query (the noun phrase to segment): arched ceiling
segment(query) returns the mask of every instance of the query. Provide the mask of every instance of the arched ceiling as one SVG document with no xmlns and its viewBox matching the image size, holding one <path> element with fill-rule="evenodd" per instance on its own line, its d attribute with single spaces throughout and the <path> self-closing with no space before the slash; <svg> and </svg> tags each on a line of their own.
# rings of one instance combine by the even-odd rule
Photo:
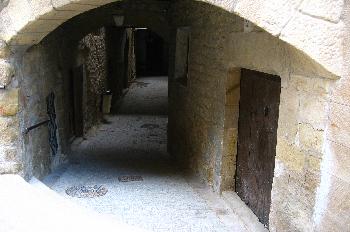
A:
<svg viewBox="0 0 350 232">
<path fill-rule="evenodd" d="M 257 0 L 253 1 L 249 0 L 199 0 L 213 5 L 240 16 L 265 30 L 274 36 L 288 43 L 297 49 L 303 52 L 330 72 L 337 76 L 341 76 L 343 71 L 343 38 L 345 37 L 344 24 L 342 17 L 343 5 L 343 0 Z M 0 39 L 11 46 L 19 45 L 30 46 L 38 43 L 48 34 L 64 22 L 73 17 L 84 12 L 117 1 L 113 0 L 12 0 L 0 11 Z"/>
</svg>

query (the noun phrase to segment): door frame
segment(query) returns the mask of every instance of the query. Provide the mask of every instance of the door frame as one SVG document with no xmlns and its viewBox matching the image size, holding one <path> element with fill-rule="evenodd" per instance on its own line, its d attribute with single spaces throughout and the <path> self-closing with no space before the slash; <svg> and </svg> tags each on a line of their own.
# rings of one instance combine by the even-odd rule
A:
<svg viewBox="0 0 350 232">
<path fill-rule="evenodd" d="M 241 91 L 239 109 L 237 150 L 236 161 L 235 190 L 240 197 L 258 217 L 261 222 L 267 227 L 269 226 L 269 215 L 271 207 L 271 202 L 272 184 L 274 176 L 274 171 L 276 159 L 276 153 L 279 111 L 281 87 L 281 78 L 278 76 L 248 69 L 241 69 Z"/>
</svg>

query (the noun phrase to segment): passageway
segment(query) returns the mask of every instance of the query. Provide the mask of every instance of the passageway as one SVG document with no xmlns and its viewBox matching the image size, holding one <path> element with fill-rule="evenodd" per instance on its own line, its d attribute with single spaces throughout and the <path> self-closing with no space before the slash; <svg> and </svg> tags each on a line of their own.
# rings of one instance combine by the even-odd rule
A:
<svg viewBox="0 0 350 232">
<path fill-rule="evenodd" d="M 168 78 L 163 76 L 159 76 L 157 77 L 151 77 L 139 78 L 135 81 L 131 87 L 131 91 L 129 91 L 127 95 L 119 101 L 119 107 L 117 113 L 120 114 L 131 115 L 129 114 L 152 115 L 167 115 L 168 109 Z"/>
<path fill-rule="evenodd" d="M 104 124 L 89 132 L 86 139 L 73 144 L 73 160 L 68 167 L 62 168 L 48 176 L 44 182 L 56 192 L 80 204 L 104 214 L 113 214 L 128 224 L 150 231 L 245 231 L 244 227 L 229 208 L 225 207 L 223 202 L 205 187 L 194 180 L 187 179 L 183 170 L 178 168 L 171 156 L 167 152 L 167 117 L 166 113 L 167 91 L 167 78 L 163 77 L 138 78 L 132 85 L 122 101 L 119 114 L 107 116 Z M 67 195 L 65 191 L 70 186 L 88 186 L 101 185 L 108 189 L 106 195 L 94 198 L 74 198 Z M 143 180 L 124 182 L 117 179 L 126 176 L 140 176 Z M 149 109 L 153 109 L 156 114 L 150 115 Z M 152 103 L 152 107 L 147 107 Z"/>
<path fill-rule="evenodd" d="M 100 0 L 41 0 L 37 1 L 11 1 L 0 8 L 0 183 L 12 183 L 0 190 L 0 232 L 5 223 L 19 224 L 19 213 L 29 224 L 27 231 L 35 231 L 48 221 L 48 229 L 57 224 L 70 230 L 67 222 L 93 221 L 97 224 L 104 224 L 97 217 L 90 220 L 79 220 L 80 213 L 65 214 L 75 202 L 103 215 L 110 214 L 127 224 L 150 231 L 296 231 L 350 231 L 349 203 L 350 189 L 348 166 L 349 131 L 340 115 L 350 115 L 349 102 L 344 100 L 350 83 L 344 68 L 346 36 L 348 9 L 350 5 L 338 1 L 313 8 L 310 0 L 297 5 L 292 1 L 240 1 Z M 66 207 L 58 200 L 52 203 L 51 194 L 68 202 Z M 12 175 L 1 180 L 2 173 Z M 1 197 L 2 192 L 6 192 L 7 198 Z M 46 188 L 41 180 L 54 190 Z M 60 210 L 61 217 L 55 217 Z"/>
</svg>

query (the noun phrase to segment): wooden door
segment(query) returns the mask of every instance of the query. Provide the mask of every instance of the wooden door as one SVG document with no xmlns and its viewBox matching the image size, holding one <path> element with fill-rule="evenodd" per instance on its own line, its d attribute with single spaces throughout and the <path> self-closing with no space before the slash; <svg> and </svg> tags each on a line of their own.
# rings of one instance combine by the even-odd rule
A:
<svg viewBox="0 0 350 232">
<path fill-rule="evenodd" d="M 73 71 L 73 85 L 74 105 L 74 111 L 73 116 L 74 114 L 74 128 L 75 136 L 80 137 L 84 136 L 83 135 L 83 91 L 84 71 L 84 65 L 80 65 L 80 66 L 74 68 Z"/>
<path fill-rule="evenodd" d="M 241 199 L 247 204 L 258 217 L 261 222 L 268 227 L 271 199 L 271 193 L 274 169 L 276 149 L 280 94 L 281 85 L 280 78 L 276 76 L 255 71 L 242 69 L 241 75 L 239 117 L 239 125 L 238 146 L 236 176 L 236 190 Z"/>
</svg>

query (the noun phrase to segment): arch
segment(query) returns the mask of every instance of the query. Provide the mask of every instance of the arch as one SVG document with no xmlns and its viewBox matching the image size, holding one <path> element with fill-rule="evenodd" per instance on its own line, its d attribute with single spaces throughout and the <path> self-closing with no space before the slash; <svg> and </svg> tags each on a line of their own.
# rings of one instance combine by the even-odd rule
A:
<svg viewBox="0 0 350 232">
<path fill-rule="evenodd" d="M 80 14 L 66 21 L 58 27 L 54 28 L 52 32 L 57 29 L 64 31 L 69 37 L 76 36 L 72 39 L 78 40 L 87 34 L 104 26 L 131 27 L 147 27 L 156 33 L 166 41 L 169 41 L 169 35 L 170 27 L 166 21 L 165 15 L 159 15 L 158 17 L 154 17 L 155 12 L 151 10 L 145 10 L 141 12 L 133 6 L 123 6 L 120 1 L 98 7 Z M 122 17 L 122 25 L 117 25 L 115 24 L 114 17 Z M 36 44 L 19 44 L 26 47 Z M 16 41 L 14 41 L 12 45 L 16 45 Z M 45 37 L 49 36 L 50 32 Z M 42 38 L 39 42 L 43 41 Z"/>
<path fill-rule="evenodd" d="M 328 93 L 328 84 L 323 82 L 329 81 L 319 77 L 335 78 L 337 76 L 342 76 L 344 28 L 341 14 L 343 6 L 340 0 L 334 0 L 331 6 L 320 5 L 320 12 L 315 12 L 310 7 L 316 0 L 293 1 L 287 0 L 259 0 L 255 1 L 243 0 L 220 1 L 214 0 L 198 0 L 199 3 L 218 7 L 228 15 L 232 14 L 240 16 L 239 23 L 245 19 L 248 26 L 253 23 L 267 32 L 258 34 L 261 30 L 246 33 L 241 29 L 229 39 L 236 42 L 227 48 L 231 54 L 239 54 L 234 57 L 218 59 L 215 64 L 207 68 L 215 69 L 217 64 L 221 62 L 225 63 L 219 73 L 209 73 L 208 77 L 224 76 L 225 68 L 230 65 L 234 68 L 242 67 L 283 76 L 284 89 L 282 92 L 284 101 L 281 107 L 282 116 L 280 120 L 280 125 L 290 125 L 290 116 L 295 122 L 299 119 L 291 113 L 298 112 L 299 107 L 303 107 L 303 120 L 308 121 L 313 116 L 305 115 L 306 108 L 313 110 L 321 119 L 327 112 L 324 108 L 325 99 L 313 100 L 311 93 L 308 99 L 303 95 L 303 101 L 309 104 L 300 105 L 298 97 L 303 89 L 299 84 L 305 85 L 312 90 L 314 83 L 320 82 L 321 90 Z M 13 58 L 8 48 L 15 52 L 14 65 L 20 66 L 16 61 L 18 56 L 17 47 L 21 52 L 38 43 L 51 32 L 62 25 L 71 18 L 77 16 L 74 21 L 79 21 L 86 11 L 93 14 L 104 7 L 108 8 L 109 4 L 115 4 L 121 6 L 111 12 L 116 15 L 124 15 L 125 10 L 129 10 L 133 15 L 142 13 L 142 17 L 137 21 L 132 17 L 124 18 L 125 25 L 146 26 L 165 38 L 171 37 L 164 28 L 168 27 L 166 18 L 169 1 L 153 1 L 164 6 L 162 10 L 152 10 L 152 1 L 144 2 L 140 1 L 132 8 L 128 8 L 128 1 L 94 0 L 52 0 L 30 1 L 12 0 L 0 13 L 0 70 L 4 66 L 10 66 L 3 60 L 9 60 Z M 18 106 L 21 101 L 18 88 L 23 83 L 13 82 L 9 89 L 2 92 L 9 95 L 17 108 L 11 113 L 10 109 L 6 109 L 11 116 L 22 117 L 22 112 L 18 110 Z M 290 146 L 288 138 L 283 138 L 278 142 L 280 154 L 298 153 L 298 147 Z M 207 171 L 209 181 L 219 188 L 220 176 L 223 172 L 218 164 L 219 169 Z M 98 19 L 90 28 L 82 30 L 79 26 L 71 27 L 67 32 L 63 25 L 65 33 L 79 29 L 79 36 L 88 32 L 88 29 L 97 28 L 105 22 Z M 303 134 L 314 132 L 308 125 L 302 125 Z M 19 141 L 20 137 L 21 124 L 14 127 Z M 7 72 L 0 72 L 0 88 L 1 84 L 2 73 L 8 76 L 12 75 L 13 69 Z M 288 134 L 292 131 L 285 127 L 280 127 L 281 133 Z M 206 45 L 214 42 L 218 37 L 206 38 Z M 13 173 L 18 173 L 21 168 L 13 165 Z M 279 159 L 288 164 L 288 157 L 280 156 Z M 299 123 L 293 123 L 292 130 L 298 130 Z M 215 158 L 218 163 L 222 161 L 221 153 Z M 159 16 L 156 21 L 149 22 L 154 15 Z M 323 133 L 324 127 L 315 133 Z M 219 136 L 221 134 L 215 130 L 214 134 Z M 187 141 L 193 141 L 184 134 Z M 303 75 L 298 76 L 300 68 Z M 195 57 L 200 57 L 201 53 L 197 53 Z M 304 69 L 311 72 L 305 74 Z M 317 112 L 321 107 L 323 112 Z M 212 85 L 210 89 L 218 87 Z M 212 50 L 217 53 L 217 48 Z M 199 40 L 203 39 L 198 35 Z"/>
<path fill-rule="evenodd" d="M 344 25 L 341 19 L 341 14 L 343 7 L 343 0 L 332 1 L 332 4 L 322 4 L 316 12 L 312 6 L 316 0 L 301 1 L 277 0 L 264 1 L 262 0 L 255 1 L 243 0 L 227 1 L 205 0 L 199 0 L 211 4 L 238 15 L 262 28 L 274 36 L 288 43 L 299 50 L 303 52 L 331 73 L 337 76 L 342 75 L 342 68 L 343 64 L 342 55 L 343 50 L 342 39 L 344 31 Z M 38 43 L 48 34 L 64 22 L 73 17 L 86 11 L 117 1 L 113 0 L 59 0 L 25 1 L 15 0 L 10 2 L 0 13 L 0 38 L 10 45 L 30 46 Z M 147 7 L 145 4 L 141 7 Z"/>
</svg>

